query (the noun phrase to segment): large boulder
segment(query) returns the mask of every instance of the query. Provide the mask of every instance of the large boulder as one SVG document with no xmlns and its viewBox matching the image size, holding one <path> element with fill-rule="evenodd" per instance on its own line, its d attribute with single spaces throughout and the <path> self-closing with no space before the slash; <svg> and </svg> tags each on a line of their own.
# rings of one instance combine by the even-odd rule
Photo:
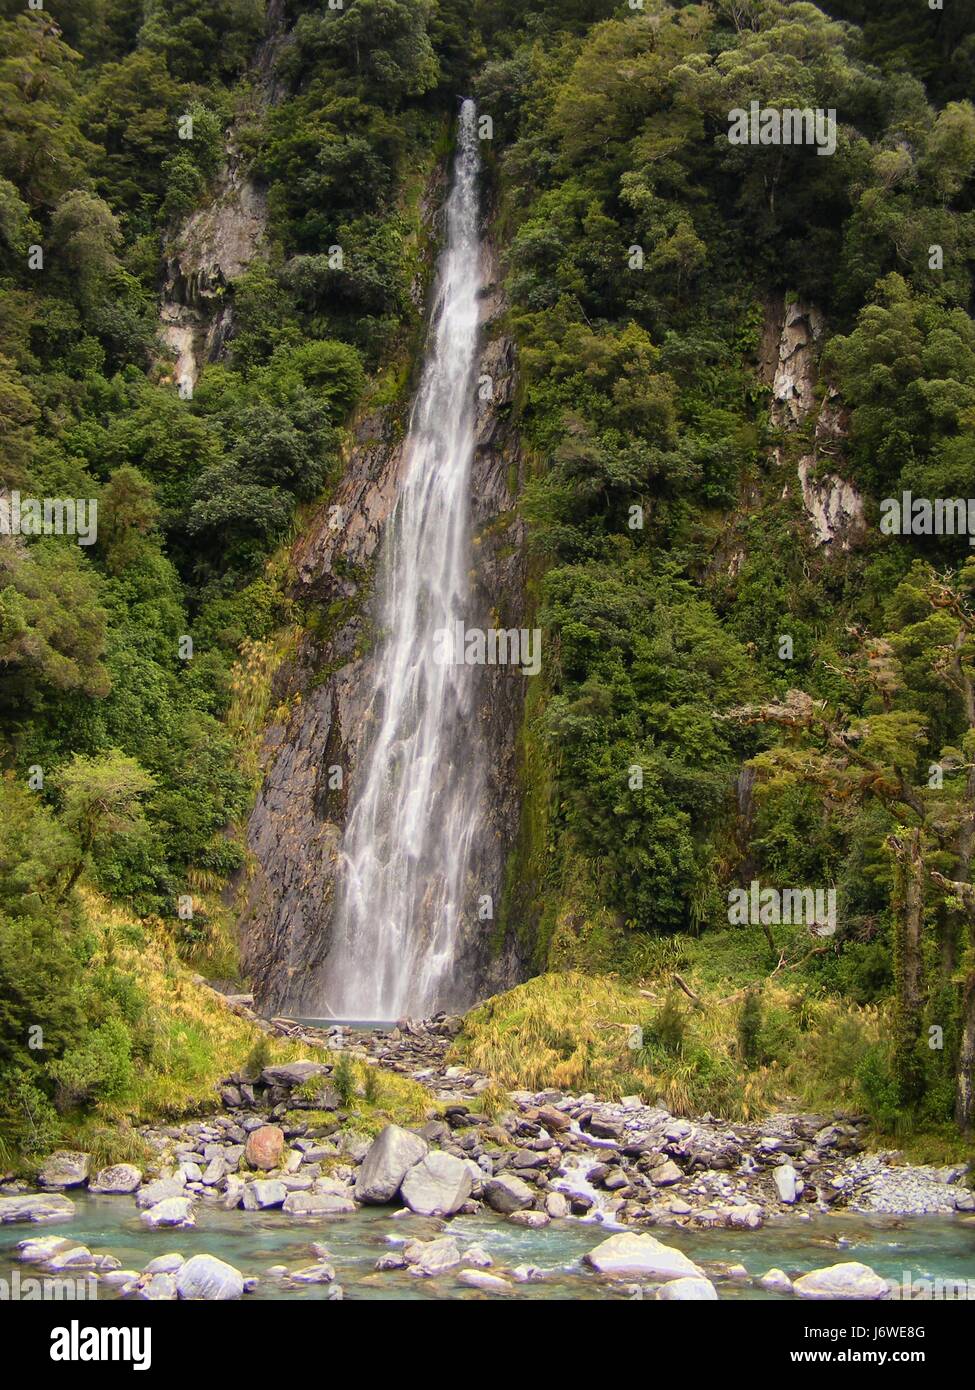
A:
<svg viewBox="0 0 975 1390">
<path fill-rule="evenodd" d="M 441 1151 L 431 1151 L 409 1169 L 401 1185 L 402 1200 L 414 1212 L 421 1215 L 451 1216 L 460 1208 L 470 1195 L 473 1184 L 472 1176 L 467 1164 L 461 1159 Z"/>
<path fill-rule="evenodd" d="M 107 1194 L 129 1194 L 136 1190 L 142 1181 L 142 1171 L 134 1165 L 122 1163 L 100 1169 L 89 1185 L 89 1190 L 94 1193 Z"/>
<path fill-rule="evenodd" d="M 773 1169 L 773 1178 L 779 1198 L 784 1204 L 791 1204 L 795 1202 L 798 1194 L 797 1181 L 798 1177 L 796 1169 L 790 1163 L 785 1163 Z"/>
<path fill-rule="evenodd" d="M 614 1275 L 640 1275 L 663 1281 L 679 1279 L 686 1276 L 704 1278 L 703 1271 L 679 1250 L 665 1245 L 651 1235 L 625 1232 L 610 1237 L 584 1256 L 585 1261 L 599 1273 Z"/>
<path fill-rule="evenodd" d="M 245 1158 L 250 1167 L 267 1171 L 279 1167 L 284 1157 L 285 1145 L 285 1137 L 282 1129 L 276 1125 L 263 1125 L 251 1131 L 247 1139 L 245 1149 Z"/>
<path fill-rule="evenodd" d="M 356 1178 L 355 1195 L 359 1202 L 369 1204 L 384 1204 L 394 1199 L 408 1171 L 428 1154 L 428 1144 L 421 1137 L 396 1125 L 388 1125 L 374 1140 L 363 1159 Z"/>
<path fill-rule="evenodd" d="M 850 1261 L 811 1271 L 795 1280 L 793 1286 L 794 1293 L 801 1298 L 815 1300 L 876 1300 L 888 1298 L 890 1292 L 887 1282 L 867 1265 Z"/>
<path fill-rule="evenodd" d="M 185 1196 L 185 1179 L 181 1173 L 176 1177 L 158 1179 L 146 1185 L 137 1191 L 135 1200 L 138 1207 L 142 1209 L 149 1208 L 167 1199 Z"/>
<path fill-rule="evenodd" d="M 6 1225 L 8 1221 L 70 1221 L 74 1213 L 74 1204 L 70 1197 L 63 1197 L 58 1193 L 29 1192 L 25 1197 L 0 1197 L 0 1224 Z"/>
<path fill-rule="evenodd" d="M 236 1300 L 242 1296 L 244 1283 L 242 1274 L 237 1269 L 212 1255 L 202 1254 L 192 1257 L 183 1264 L 175 1276 L 176 1290 L 179 1298 L 214 1301 Z"/>
<path fill-rule="evenodd" d="M 18 1260 L 31 1263 L 43 1263 L 51 1259 L 55 1256 L 75 1247 L 76 1243 L 73 1239 L 64 1237 L 46 1236 L 25 1239 L 17 1243 Z"/>
<path fill-rule="evenodd" d="M 187 1227 L 195 1225 L 192 1200 L 186 1197 L 169 1197 L 142 1212 L 142 1220 L 152 1228 L 171 1226 L 176 1227 Z"/>
<path fill-rule="evenodd" d="M 483 1196 L 488 1205 L 497 1212 L 504 1215 L 509 1215 L 514 1212 L 525 1209 L 532 1205 L 535 1195 L 531 1187 L 521 1179 L 512 1175 L 501 1174 L 485 1181 L 483 1185 Z"/>
<path fill-rule="evenodd" d="M 289 1192 L 283 1203 L 283 1211 L 288 1215 L 306 1217 L 331 1216 L 354 1213 L 357 1204 L 350 1197 L 328 1192 L 318 1193 L 303 1191 Z"/>
<path fill-rule="evenodd" d="M 461 1263 L 461 1254 L 456 1242 L 450 1237 L 442 1237 L 429 1242 L 411 1241 L 404 1247 L 403 1253 L 413 1273 L 425 1276 L 434 1276 L 453 1268 Z"/>
<path fill-rule="evenodd" d="M 330 1074 L 331 1067 L 321 1063 L 306 1060 L 268 1066 L 264 1069 L 260 1079 L 262 1084 L 269 1087 L 278 1086 L 289 1089 L 299 1086 L 309 1079 Z"/>
<path fill-rule="evenodd" d="M 669 1159 L 653 1169 L 649 1174 L 650 1180 L 654 1185 L 659 1187 L 670 1186 L 681 1181 L 684 1175 L 679 1166 L 673 1160 Z"/>
<path fill-rule="evenodd" d="M 47 1190 L 65 1189 L 84 1185 L 88 1179 L 89 1169 L 89 1155 L 79 1151 L 59 1150 L 51 1154 L 43 1163 L 38 1174 L 38 1185 Z"/>
<path fill-rule="evenodd" d="M 282 1206 L 288 1194 L 286 1187 L 282 1181 L 270 1179 L 257 1179 L 248 1183 L 244 1190 L 242 1205 L 244 1209 L 250 1211 Z"/>
</svg>

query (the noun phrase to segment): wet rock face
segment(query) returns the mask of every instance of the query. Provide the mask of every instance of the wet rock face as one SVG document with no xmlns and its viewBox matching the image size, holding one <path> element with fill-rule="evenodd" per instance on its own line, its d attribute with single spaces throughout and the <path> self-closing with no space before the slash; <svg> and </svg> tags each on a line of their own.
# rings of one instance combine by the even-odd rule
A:
<svg viewBox="0 0 975 1390">
<path fill-rule="evenodd" d="M 231 302 L 223 295 L 227 287 L 245 271 L 263 243 L 267 224 L 266 200 L 262 189 L 240 174 L 237 160 L 231 153 L 211 201 L 190 216 L 177 233 L 167 255 L 165 284 L 160 312 L 162 338 L 175 356 L 174 380 L 194 386 L 202 366 L 219 358 L 230 328 Z"/>
<path fill-rule="evenodd" d="M 819 309 L 797 300 L 785 305 L 780 299 L 766 305 L 766 319 L 759 355 L 759 374 L 773 394 L 770 414 L 773 425 L 790 432 L 795 430 L 815 411 L 812 451 L 797 460 L 798 490 L 816 546 L 830 546 L 838 550 L 848 550 L 862 538 L 865 522 L 863 499 L 853 483 L 834 472 L 829 465 L 841 459 L 848 430 L 848 413 L 835 387 L 829 387 L 819 405 L 815 397 L 819 380 L 818 361 L 826 324 Z M 773 456 L 781 463 L 782 449 L 776 449 Z"/>
<path fill-rule="evenodd" d="M 372 727 L 367 715 L 375 679 L 371 582 L 381 541 L 403 478 L 402 432 L 389 412 L 360 420 L 341 484 L 293 550 L 296 599 L 307 608 L 323 610 L 344 603 L 343 615 L 317 644 L 308 639 L 277 677 L 272 704 L 301 694 L 288 723 L 269 728 L 263 750 L 265 778 L 247 829 L 253 869 L 241 925 L 242 958 L 260 1011 L 317 1012 L 319 981 L 330 944 L 347 802 Z M 491 287 L 482 299 L 486 335 L 478 373 L 481 383 L 471 484 L 471 525 L 474 555 L 472 612 L 481 626 L 525 627 L 523 529 L 513 512 L 522 467 L 516 434 L 509 420 L 516 376 L 512 341 L 490 333 L 490 322 L 500 304 Z M 512 667 L 474 667 L 478 684 L 476 737 L 482 740 L 488 773 L 479 840 L 469 867 L 478 895 L 490 894 L 497 912 L 502 896 L 505 858 L 517 834 L 519 808 L 515 746 L 528 678 Z M 453 976 L 456 986 L 440 1005 L 453 1011 L 517 982 L 525 973 L 513 947 L 496 955 L 489 924 L 475 918 L 473 927 L 460 944 Z M 341 787 L 333 786 L 335 768 L 342 769 Z"/>
</svg>

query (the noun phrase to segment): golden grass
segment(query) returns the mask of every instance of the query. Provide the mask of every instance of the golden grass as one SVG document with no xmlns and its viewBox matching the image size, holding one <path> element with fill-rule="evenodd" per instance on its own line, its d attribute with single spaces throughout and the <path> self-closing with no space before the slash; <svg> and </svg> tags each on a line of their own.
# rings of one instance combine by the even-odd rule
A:
<svg viewBox="0 0 975 1390">
<path fill-rule="evenodd" d="M 507 1087 L 537 1090 L 549 1087 L 610 1097 L 636 1093 L 649 1102 L 660 1098 L 675 1113 L 713 1112 L 729 1118 L 748 1119 L 778 1106 L 855 1104 L 856 1098 L 855 1064 L 865 1048 L 880 1036 L 883 1021 L 876 1010 L 852 1010 L 833 1000 L 809 1000 L 800 990 L 768 985 L 763 994 L 763 1058 L 751 1067 L 739 1056 L 738 1029 L 741 1001 L 689 982 L 700 996 L 698 1005 L 674 990 L 673 973 L 665 968 L 645 991 L 612 975 L 589 975 L 574 971 L 542 975 L 480 1006 L 469 1014 L 452 1055 Z M 664 1028 L 664 1005 L 679 1015 L 676 1038 Z"/>
</svg>

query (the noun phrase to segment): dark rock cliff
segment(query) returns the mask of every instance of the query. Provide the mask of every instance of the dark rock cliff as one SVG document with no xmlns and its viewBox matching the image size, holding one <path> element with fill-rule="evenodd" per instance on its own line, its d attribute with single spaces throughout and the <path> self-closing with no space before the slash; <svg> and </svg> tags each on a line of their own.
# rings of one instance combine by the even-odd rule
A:
<svg viewBox="0 0 975 1390">
<path fill-rule="evenodd" d="M 370 589 L 376 553 L 397 497 L 403 461 L 401 432 L 391 411 L 367 416 L 358 423 L 341 484 L 294 548 L 295 598 L 304 609 L 340 615 L 322 640 L 305 637 L 295 658 L 277 673 L 275 697 L 293 702 L 288 722 L 268 729 L 263 750 L 265 777 L 247 829 L 252 868 L 241 926 L 242 960 L 261 1010 L 299 1012 L 315 1008 L 316 983 L 329 949 L 340 849 L 349 795 L 369 732 L 364 721 L 374 678 Z M 474 561 L 472 615 L 484 625 L 523 626 L 524 605 L 523 527 L 514 510 L 523 472 L 518 440 L 510 419 L 515 381 L 513 344 L 495 331 L 501 303 L 493 255 L 488 250 L 482 318 L 484 339 L 478 374 L 491 380 L 490 399 L 479 401 L 471 496 Z M 522 715 L 525 677 L 508 667 L 477 668 L 479 725 L 471 737 L 483 740 L 489 769 L 480 841 L 470 873 L 478 892 L 500 903 L 506 858 L 518 830 L 519 800 L 516 772 L 516 738 Z M 516 982 L 524 973 L 513 942 L 498 952 L 492 948 L 492 922 L 479 922 L 463 935 L 452 988 L 441 1007 L 456 1009 Z M 341 768 L 342 787 L 335 784 L 334 768 Z"/>
</svg>

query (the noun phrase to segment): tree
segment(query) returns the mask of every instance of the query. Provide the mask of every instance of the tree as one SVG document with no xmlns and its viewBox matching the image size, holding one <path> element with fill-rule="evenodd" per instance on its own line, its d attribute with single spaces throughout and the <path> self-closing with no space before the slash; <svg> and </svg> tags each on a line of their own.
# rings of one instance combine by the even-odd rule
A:
<svg viewBox="0 0 975 1390">
<path fill-rule="evenodd" d="M 155 787 L 155 779 L 142 769 L 136 760 L 113 748 L 100 757 L 87 757 L 76 754 L 60 774 L 59 782 L 63 806 L 60 822 L 77 838 L 77 855 L 61 894 L 62 901 L 67 898 L 87 864 L 96 845 L 107 838 L 128 835 L 146 828 L 140 798 Z"/>
</svg>

